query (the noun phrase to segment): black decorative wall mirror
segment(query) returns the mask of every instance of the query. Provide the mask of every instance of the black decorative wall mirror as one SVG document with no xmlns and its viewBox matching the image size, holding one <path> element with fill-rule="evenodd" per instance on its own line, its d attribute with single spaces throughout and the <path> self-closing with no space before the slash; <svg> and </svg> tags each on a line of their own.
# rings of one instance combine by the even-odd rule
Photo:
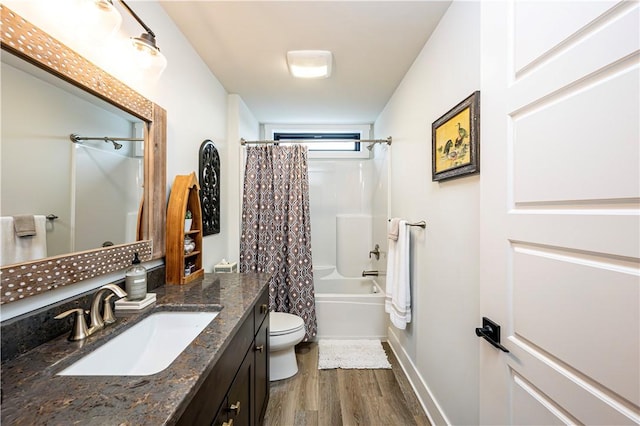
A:
<svg viewBox="0 0 640 426">
<path fill-rule="evenodd" d="M 199 152 L 199 171 L 200 197 L 202 212 L 202 216 L 203 236 L 220 233 L 220 158 L 217 150 L 211 140 L 205 140 L 201 145 Z"/>
</svg>

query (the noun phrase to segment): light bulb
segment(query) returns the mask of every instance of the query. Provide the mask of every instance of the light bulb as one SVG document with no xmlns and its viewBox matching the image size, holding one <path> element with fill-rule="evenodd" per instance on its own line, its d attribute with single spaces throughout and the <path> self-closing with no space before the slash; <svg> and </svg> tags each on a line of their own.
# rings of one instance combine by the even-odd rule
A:
<svg viewBox="0 0 640 426">
<path fill-rule="evenodd" d="M 122 21 L 122 17 L 110 0 L 85 0 L 81 10 L 79 29 L 83 34 L 85 38 L 94 43 L 102 44 L 107 39 L 114 35 L 120 28 Z"/>
<path fill-rule="evenodd" d="M 167 65 L 167 61 L 165 57 L 155 45 L 155 39 L 150 35 L 145 33 L 138 37 L 131 39 L 134 50 L 135 59 L 138 66 L 147 72 L 159 76 L 163 71 Z"/>
</svg>

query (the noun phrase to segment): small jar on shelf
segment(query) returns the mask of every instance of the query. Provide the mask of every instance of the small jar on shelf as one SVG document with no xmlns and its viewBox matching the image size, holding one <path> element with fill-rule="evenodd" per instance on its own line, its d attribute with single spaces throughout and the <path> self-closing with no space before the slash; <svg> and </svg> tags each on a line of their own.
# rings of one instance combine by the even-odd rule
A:
<svg viewBox="0 0 640 426">
<path fill-rule="evenodd" d="M 187 262 L 187 265 L 186 263 L 185 268 L 184 275 L 187 276 L 191 275 L 194 271 L 195 273 L 196 268 L 195 264 L 192 262 Z"/>
<path fill-rule="evenodd" d="M 189 236 L 185 236 L 184 243 L 184 253 L 185 255 L 189 254 L 195 250 L 196 244 L 194 240 Z"/>
</svg>

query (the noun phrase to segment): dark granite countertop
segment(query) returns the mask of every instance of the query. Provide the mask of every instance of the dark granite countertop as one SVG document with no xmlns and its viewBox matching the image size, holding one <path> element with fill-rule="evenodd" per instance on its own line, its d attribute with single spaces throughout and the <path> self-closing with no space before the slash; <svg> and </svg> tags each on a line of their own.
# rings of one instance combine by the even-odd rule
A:
<svg viewBox="0 0 640 426">
<path fill-rule="evenodd" d="M 268 274 L 206 274 L 204 278 L 183 286 L 171 285 L 160 287 L 153 291 L 158 295 L 155 305 L 135 314 L 117 314 L 118 321 L 81 342 L 68 342 L 65 334 L 1 365 L 2 386 L 1 421 L 3 425 L 151 425 L 174 424 L 183 412 L 245 318 L 267 284 Z M 56 376 L 57 373 L 150 314 L 161 310 L 188 310 L 221 311 L 205 329 L 165 370 L 151 376 Z"/>
</svg>

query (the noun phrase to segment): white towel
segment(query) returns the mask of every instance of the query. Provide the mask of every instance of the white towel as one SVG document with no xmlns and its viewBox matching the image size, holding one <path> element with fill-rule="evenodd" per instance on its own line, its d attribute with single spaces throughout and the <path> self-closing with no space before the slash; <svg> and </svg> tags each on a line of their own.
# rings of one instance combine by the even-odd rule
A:
<svg viewBox="0 0 640 426">
<path fill-rule="evenodd" d="M 12 217 L 0 217 L 0 264 L 2 266 L 39 259 L 47 257 L 46 236 L 46 219 L 44 215 L 35 215 L 36 235 L 25 237 L 17 237 L 14 227 L 14 221 Z"/>
<path fill-rule="evenodd" d="M 410 268 L 410 235 L 409 228 L 405 220 L 399 220 L 398 237 L 397 241 L 390 239 L 388 248 L 385 311 L 390 314 L 390 319 L 392 324 L 399 329 L 406 329 L 406 324 L 411 322 Z"/>
</svg>

